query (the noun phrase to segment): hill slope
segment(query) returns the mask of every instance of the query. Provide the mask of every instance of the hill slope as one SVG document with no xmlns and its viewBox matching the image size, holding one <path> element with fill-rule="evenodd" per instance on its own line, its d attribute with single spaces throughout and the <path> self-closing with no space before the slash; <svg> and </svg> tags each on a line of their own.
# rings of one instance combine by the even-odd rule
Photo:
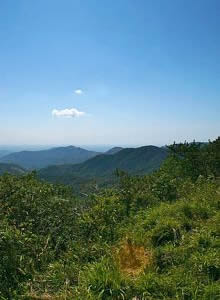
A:
<svg viewBox="0 0 220 300">
<path fill-rule="evenodd" d="M 138 174 L 144 174 L 149 173 L 153 171 L 158 168 L 167 156 L 167 150 L 153 146 L 145 146 L 138 148 L 127 148 L 120 151 L 115 154 L 111 155 L 102 154 L 88 160 L 83 163 L 75 165 L 70 165 L 50 166 L 46 168 L 39 170 L 38 175 L 39 173 L 40 178 L 48 180 L 53 182 L 72 183 L 73 178 L 77 177 L 86 178 L 92 178 L 111 177 L 113 172 L 118 168 L 131 173 Z"/>
<path fill-rule="evenodd" d="M 110 155 L 115 154 L 120 151 L 124 149 L 121 147 L 114 147 L 109 150 L 104 153 Z"/>
<path fill-rule="evenodd" d="M 20 175 L 25 173 L 26 172 L 23 168 L 19 166 L 14 164 L 4 163 L 0 163 L 0 175 L 5 174 L 3 173 L 8 173 L 16 175 Z"/>
<path fill-rule="evenodd" d="M 9 154 L 10 152 L 6 150 L 0 150 L 0 158 Z"/>
<path fill-rule="evenodd" d="M 71 146 L 66 147 L 62 147 L 54 148 L 48 150 L 32 151 L 23 151 L 9 154 L 1 158 L 0 162 L 12 163 L 20 165 L 25 168 L 30 169 L 35 169 L 43 168 L 49 165 L 70 164 L 75 164 L 80 163 L 99 154 L 98 152 L 90 151 L 77 147 Z"/>
</svg>

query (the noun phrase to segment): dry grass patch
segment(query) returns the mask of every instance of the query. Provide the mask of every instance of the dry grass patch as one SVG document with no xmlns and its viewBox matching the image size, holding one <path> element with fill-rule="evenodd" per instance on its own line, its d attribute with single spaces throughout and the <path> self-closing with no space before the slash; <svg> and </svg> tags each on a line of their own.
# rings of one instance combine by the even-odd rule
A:
<svg viewBox="0 0 220 300">
<path fill-rule="evenodd" d="M 128 275 L 135 276 L 139 275 L 144 269 L 146 267 L 151 265 L 152 263 L 152 255 L 151 251 L 149 251 L 145 250 L 143 246 L 140 246 L 134 245 L 130 239 L 126 239 L 126 241 L 122 243 L 120 248 L 116 250 L 116 258 L 118 262 L 121 273 L 122 272 Z"/>
</svg>

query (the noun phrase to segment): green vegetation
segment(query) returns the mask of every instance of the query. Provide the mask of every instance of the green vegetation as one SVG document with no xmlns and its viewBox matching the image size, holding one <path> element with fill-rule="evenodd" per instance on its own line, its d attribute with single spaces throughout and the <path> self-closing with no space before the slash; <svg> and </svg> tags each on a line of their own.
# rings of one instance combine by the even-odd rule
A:
<svg viewBox="0 0 220 300">
<path fill-rule="evenodd" d="M 184 143 L 170 146 L 170 154 L 159 170 L 147 175 L 131 175 L 117 169 L 115 173 L 119 178 L 119 186 L 100 190 L 83 199 L 72 196 L 71 188 L 39 181 L 34 173 L 18 177 L 6 174 L 0 177 L 0 299 L 4 300 L 9 299 L 75 299 L 79 300 L 116 299 L 150 299 L 192 299 L 217 300 L 220 296 L 220 257 L 219 253 L 220 191 L 219 177 L 220 173 L 220 138 L 206 145 Z"/>
<path fill-rule="evenodd" d="M 23 168 L 19 166 L 14 164 L 4 163 L 0 163 L 0 175 L 5 174 L 3 173 L 8 173 L 16 175 L 18 175 L 26 173 L 26 170 Z"/>
</svg>

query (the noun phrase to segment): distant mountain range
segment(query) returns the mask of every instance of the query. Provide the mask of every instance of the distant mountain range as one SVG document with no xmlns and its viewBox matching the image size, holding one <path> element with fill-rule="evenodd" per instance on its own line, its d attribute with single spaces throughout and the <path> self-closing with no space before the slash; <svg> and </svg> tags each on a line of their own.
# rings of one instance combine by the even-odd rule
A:
<svg viewBox="0 0 220 300">
<path fill-rule="evenodd" d="M 53 182 L 58 182 L 68 184 L 75 182 L 76 178 L 89 179 L 106 178 L 110 178 L 115 170 L 116 168 L 135 174 L 146 174 L 158 169 L 167 156 L 168 152 L 165 148 L 161 148 L 154 146 L 143 146 L 145 147 L 133 148 L 126 148 L 119 151 L 114 154 L 108 155 L 110 153 L 101 154 L 94 157 L 80 164 L 72 165 L 64 165 L 50 166 L 46 168 L 39 170 L 38 174 L 40 178 Z"/>
<path fill-rule="evenodd" d="M 40 178 L 48 181 L 74 185 L 74 186 L 85 185 L 89 182 L 94 181 L 101 183 L 108 183 L 114 181 L 113 173 L 117 168 L 133 174 L 146 174 L 158 169 L 167 156 L 168 152 L 167 148 L 152 146 L 145 146 L 137 148 L 129 148 L 115 147 L 103 153 L 93 151 L 89 151 L 78 147 L 70 146 L 67 147 L 58 147 L 47 150 L 33 151 L 24 151 L 11 153 L 0 158 L 0 175 L 6 172 L 14 174 L 23 174 L 28 170 L 37 169 L 37 173 Z"/>
<path fill-rule="evenodd" d="M 50 165 L 71 164 L 76 164 L 81 163 L 99 154 L 99 152 L 91 151 L 86 150 L 81 148 L 72 146 L 62 147 L 53 148 L 48 150 L 32 151 L 23 151 L 19 152 L 11 153 L 0 158 L 0 162 L 7 163 L 11 163 L 19 165 L 24 168 L 29 169 L 38 169 L 43 168 Z"/>
<path fill-rule="evenodd" d="M 6 163 L 10 163 L 19 165 L 27 169 L 38 169 L 46 167 L 50 165 L 73 164 L 78 164 L 83 162 L 101 153 L 101 152 L 92 151 L 77 147 L 71 146 L 65 147 L 58 147 L 45 150 L 31 151 L 22 151 L 10 153 L 9 151 L 5 150 L 0 150 L 0 162 Z M 115 147 L 105 152 L 105 154 L 111 155 L 116 153 L 123 149 L 122 147 Z"/>
<path fill-rule="evenodd" d="M 0 163 L 0 175 L 5 174 L 3 173 L 8 173 L 16 175 L 21 175 L 27 172 L 26 171 L 26 170 L 19 166 L 14 164 L 2 163 Z"/>
</svg>

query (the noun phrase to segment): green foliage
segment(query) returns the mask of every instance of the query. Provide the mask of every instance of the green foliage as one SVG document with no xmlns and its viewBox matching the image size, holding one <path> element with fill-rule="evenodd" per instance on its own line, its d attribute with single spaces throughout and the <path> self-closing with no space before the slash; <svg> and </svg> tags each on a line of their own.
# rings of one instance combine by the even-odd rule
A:
<svg viewBox="0 0 220 300">
<path fill-rule="evenodd" d="M 93 210 L 89 209 L 84 212 L 79 220 L 78 227 L 82 235 L 87 237 L 88 241 L 100 241 L 109 243 L 113 242 L 116 238 L 116 228 L 122 221 L 125 214 L 125 209 L 122 204 L 119 197 L 115 193 L 110 191 L 104 193 L 95 197 L 94 202 L 92 209 Z"/>
<path fill-rule="evenodd" d="M 205 177 L 212 176 L 216 177 L 220 176 L 220 136 L 216 140 L 207 144 L 195 143 L 197 142 L 189 143 L 185 142 L 184 144 L 180 143 L 181 144 L 174 144 L 168 147 L 170 151 L 171 155 L 170 160 L 168 166 L 170 171 L 176 175 L 183 177 L 189 177 L 193 180 L 195 180 L 201 175 Z"/>
<path fill-rule="evenodd" d="M 74 201 L 61 199 L 61 194 L 68 194 L 67 188 L 55 187 L 45 183 L 41 183 L 35 178 L 34 173 L 23 177 L 17 177 L 6 175 L 0 178 L 0 202 L 1 210 L 0 217 L 2 225 L 1 230 L 0 248 L 1 254 L 1 271 L 0 290 L 3 296 L 7 296 L 12 295 L 14 290 L 17 292 L 24 282 L 32 278 L 35 272 L 44 270 L 46 265 L 56 258 L 61 256 L 67 248 L 68 241 L 74 239 L 74 231 L 75 221 L 74 216 L 77 212 Z"/>
<path fill-rule="evenodd" d="M 151 241 L 152 241 L 153 246 L 157 247 L 158 246 L 163 245 L 170 242 L 176 245 L 181 237 L 181 234 L 178 222 L 176 222 L 172 220 L 166 220 L 157 225 L 152 231 Z"/>
<path fill-rule="evenodd" d="M 6 223 L 2 221 L 0 229 L 0 279 L 0 297 L 6 297 L 10 299 L 22 290 L 23 286 L 19 284 L 19 283 L 32 278 L 32 274 L 28 269 L 27 260 L 28 262 L 27 252 L 27 248 L 23 245 L 28 243 L 27 238 L 23 236 L 21 232 L 10 226 Z"/>
<path fill-rule="evenodd" d="M 61 299 L 104 299 L 147 299 L 217 300 L 220 296 L 220 239 L 219 225 L 220 221 L 219 152 L 219 139 L 206 145 L 188 144 L 174 145 L 170 147 L 172 153 L 159 170 L 149 175 L 141 176 L 128 174 L 119 170 L 116 171 L 119 182 L 117 186 L 103 190 L 96 189 L 82 200 L 73 196 L 70 188 L 39 181 L 34 173 L 23 176 L 3 175 L 0 179 L 0 299 Z M 120 255 L 131 261 L 122 267 Z"/>
<path fill-rule="evenodd" d="M 113 261 L 110 259 L 103 258 L 101 261 L 87 266 L 79 275 L 79 285 L 76 290 L 77 299 L 100 299 L 104 300 L 111 299 L 124 299 L 128 288 L 126 280 L 122 276 Z"/>
</svg>

